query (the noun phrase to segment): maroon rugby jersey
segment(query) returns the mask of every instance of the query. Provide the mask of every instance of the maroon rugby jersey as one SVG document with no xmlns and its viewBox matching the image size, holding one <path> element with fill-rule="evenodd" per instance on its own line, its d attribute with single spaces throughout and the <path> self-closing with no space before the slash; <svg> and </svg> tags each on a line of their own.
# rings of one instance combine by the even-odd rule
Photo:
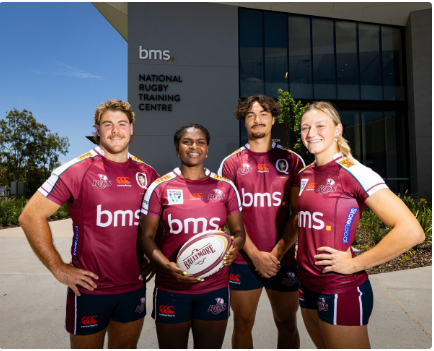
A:
<svg viewBox="0 0 434 351">
<path fill-rule="evenodd" d="M 290 188 L 300 186 L 296 181 L 298 173 L 305 165 L 301 157 L 292 151 L 273 142 L 271 151 L 260 153 L 251 151 L 248 143 L 224 159 L 217 173 L 229 179 L 234 182 L 242 199 L 244 227 L 251 240 L 260 251 L 271 252 L 280 238 L 286 223 L 290 215 Z M 294 254 L 294 247 L 291 247 L 282 259 L 282 264 L 290 264 L 295 263 Z M 238 264 L 253 264 L 246 253 L 242 250 L 234 262 Z"/>
<path fill-rule="evenodd" d="M 335 294 L 345 292 L 352 288 L 359 286 L 366 280 L 367 274 L 363 271 L 350 275 L 345 275 L 332 272 L 326 274 L 321 273 L 325 266 L 316 266 L 314 256 L 319 253 L 316 248 L 327 246 L 342 251 L 346 251 L 354 241 L 357 224 L 366 205 L 364 201 L 378 190 L 388 188 L 382 178 L 369 168 L 356 161 L 343 157 L 341 153 L 334 155 L 334 160 L 322 166 L 309 165 L 299 173 L 300 189 L 298 204 L 299 233 L 297 259 L 298 263 L 299 279 L 309 289 L 316 292 L 326 294 Z"/>
<path fill-rule="evenodd" d="M 127 162 L 119 163 L 111 161 L 104 157 L 104 153 L 101 148 L 97 147 L 87 153 L 80 156 L 54 170 L 50 178 L 39 188 L 39 192 L 54 202 L 60 205 L 66 202 L 73 221 L 72 263 L 77 267 L 95 273 L 99 278 L 96 282 L 97 288 L 93 291 L 78 287 L 81 292 L 98 295 L 124 293 L 138 289 L 143 286 L 143 282 L 138 279 L 139 273 L 139 265 L 137 249 L 137 239 L 141 202 L 146 189 L 158 176 L 154 169 L 130 154 Z"/>
<path fill-rule="evenodd" d="M 164 232 L 161 245 L 161 252 L 172 262 L 176 262 L 177 254 L 182 245 L 194 235 L 207 230 L 223 230 L 227 216 L 241 211 L 241 204 L 238 193 L 232 182 L 205 169 L 206 178 L 199 180 L 188 180 L 182 177 L 179 168 L 156 180 L 148 189 L 143 200 L 141 212 L 152 217 L 161 217 L 160 221 L 164 227 Z M 167 291 L 188 294 L 198 294 L 205 293 L 228 286 L 229 280 L 228 267 L 226 266 L 217 273 L 206 278 L 204 282 L 195 284 L 178 282 L 166 271 L 159 267 L 156 277 L 156 287 Z"/>
</svg>

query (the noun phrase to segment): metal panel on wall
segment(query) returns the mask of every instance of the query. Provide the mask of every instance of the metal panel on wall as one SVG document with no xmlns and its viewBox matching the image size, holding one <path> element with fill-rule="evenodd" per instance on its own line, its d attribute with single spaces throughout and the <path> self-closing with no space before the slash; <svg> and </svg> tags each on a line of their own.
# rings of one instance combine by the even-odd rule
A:
<svg viewBox="0 0 434 351">
<path fill-rule="evenodd" d="M 173 134 L 179 126 L 189 122 L 197 122 L 204 125 L 211 132 L 210 152 L 205 165 L 212 171 L 216 171 L 223 158 L 239 147 L 239 125 L 234 116 L 234 112 L 238 98 L 239 77 L 238 62 L 238 7 L 225 5 L 201 3 L 128 3 L 128 98 L 136 115 L 135 130 L 135 137 L 130 149 L 132 153 L 152 166 L 162 175 L 180 165 L 173 144 Z"/>
</svg>

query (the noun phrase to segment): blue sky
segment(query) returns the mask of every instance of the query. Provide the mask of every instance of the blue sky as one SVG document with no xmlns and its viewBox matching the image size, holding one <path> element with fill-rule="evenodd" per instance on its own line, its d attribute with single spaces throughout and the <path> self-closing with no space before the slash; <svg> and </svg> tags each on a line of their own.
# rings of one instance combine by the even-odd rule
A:
<svg viewBox="0 0 434 351">
<path fill-rule="evenodd" d="M 7 112 L 15 108 L 19 110 L 27 109 L 31 111 L 38 122 L 45 124 L 53 132 L 58 132 L 60 136 L 68 136 L 70 144 L 69 153 L 60 157 L 63 163 L 91 149 L 94 145 L 84 137 L 92 134 L 93 116 L 97 105 L 109 99 L 118 99 L 127 100 L 127 43 L 91 3 L 0 3 L 0 119 L 5 118 Z"/>
</svg>

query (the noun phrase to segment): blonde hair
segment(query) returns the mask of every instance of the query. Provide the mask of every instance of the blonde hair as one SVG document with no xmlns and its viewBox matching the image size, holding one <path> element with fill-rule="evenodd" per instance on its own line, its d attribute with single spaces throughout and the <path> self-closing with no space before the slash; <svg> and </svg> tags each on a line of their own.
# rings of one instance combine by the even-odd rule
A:
<svg viewBox="0 0 434 351">
<path fill-rule="evenodd" d="M 95 127 L 100 125 L 100 122 L 103 115 L 105 113 L 108 111 L 119 111 L 125 113 L 130 123 L 133 123 L 135 119 L 134 115 L 135 115 L 131 108 L 130 104 L 121 100 L 108 100 L 98 106 L 94 115 L 94 125 Z M 99 145 L 100 141 L 100 137 L 98 136 L 96 132 L 93 132 L 93 138 L 95 142 Z M 132 137 L 130 141 L 132 141 Z"/>
<path fill-rule="evenodd" d="M 310 104 L 306 110 L 305 110 L 304 114 L 311 110 L 315 109 L 321 111 L 330 117 L 336 126 L 342 123 L 338 113 L 335 107 L 331 103 L 324 101 L 318 101 Z M 337 144 L 339 152 L 344 156 L 350 159 L 354 159 L 351 153 L 351 149 L 347 141 L 340 133 L 337 137 Z"/>
</svg>

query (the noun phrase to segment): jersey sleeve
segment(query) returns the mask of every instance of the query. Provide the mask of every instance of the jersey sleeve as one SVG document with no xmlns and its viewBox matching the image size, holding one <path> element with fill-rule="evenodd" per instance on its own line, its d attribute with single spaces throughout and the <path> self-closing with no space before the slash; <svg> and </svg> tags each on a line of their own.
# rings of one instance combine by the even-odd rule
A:
<svg viewBox="0 0 434 351">
<path fill-rule="evenodd" d="M 242 204 L 240 199 L 239 194 L 235 186 L 231 181 L 229 184 L 228 197 L 228 199 L 225 205 L 226 205 L 226 209 L 227 215 L 231 215 L 241 211 L 242 209 Z"/>
<path fill-rule="evenodd" d="M 47 198 L 59 205 L 63 205 L 67 201 L 73 202 L 74 197 L 73 192 L 63 180 L 63 179 L 54 173 L 41 185 L 38 191 Z"/>
<path fill-rule="evenodd" d="M 218 171 L 218 175 L 229 179 L 233 182 L 235 182 L 236 178 L 236 172 L 237 172 L 233 158 L 234 157 L 229 156 L 223 160 Z"/>
<path fill-rule="evenodd" d="M 368 167 L 365 166 L 359 163 L 358 163 L 353 166 L 347 167 L 341 165 L 341 168 L 346 172 L 347 176 L 346 175 L 347 181 L 344 182 L 344 187 L 345 191 L 364 201 L 370 196 L 376 192 L 382 189 L 388 189 L 388 187 L 385 183 L 381 176 Z"/>
<path fill-rule="evenodd" d="M 161 196 L 162 192 L 162 187 L 154 181 L 146 191 L 142 202 L 141 213 L 154 217 L 160 217 L 162 210 Z"/>
</svg>

